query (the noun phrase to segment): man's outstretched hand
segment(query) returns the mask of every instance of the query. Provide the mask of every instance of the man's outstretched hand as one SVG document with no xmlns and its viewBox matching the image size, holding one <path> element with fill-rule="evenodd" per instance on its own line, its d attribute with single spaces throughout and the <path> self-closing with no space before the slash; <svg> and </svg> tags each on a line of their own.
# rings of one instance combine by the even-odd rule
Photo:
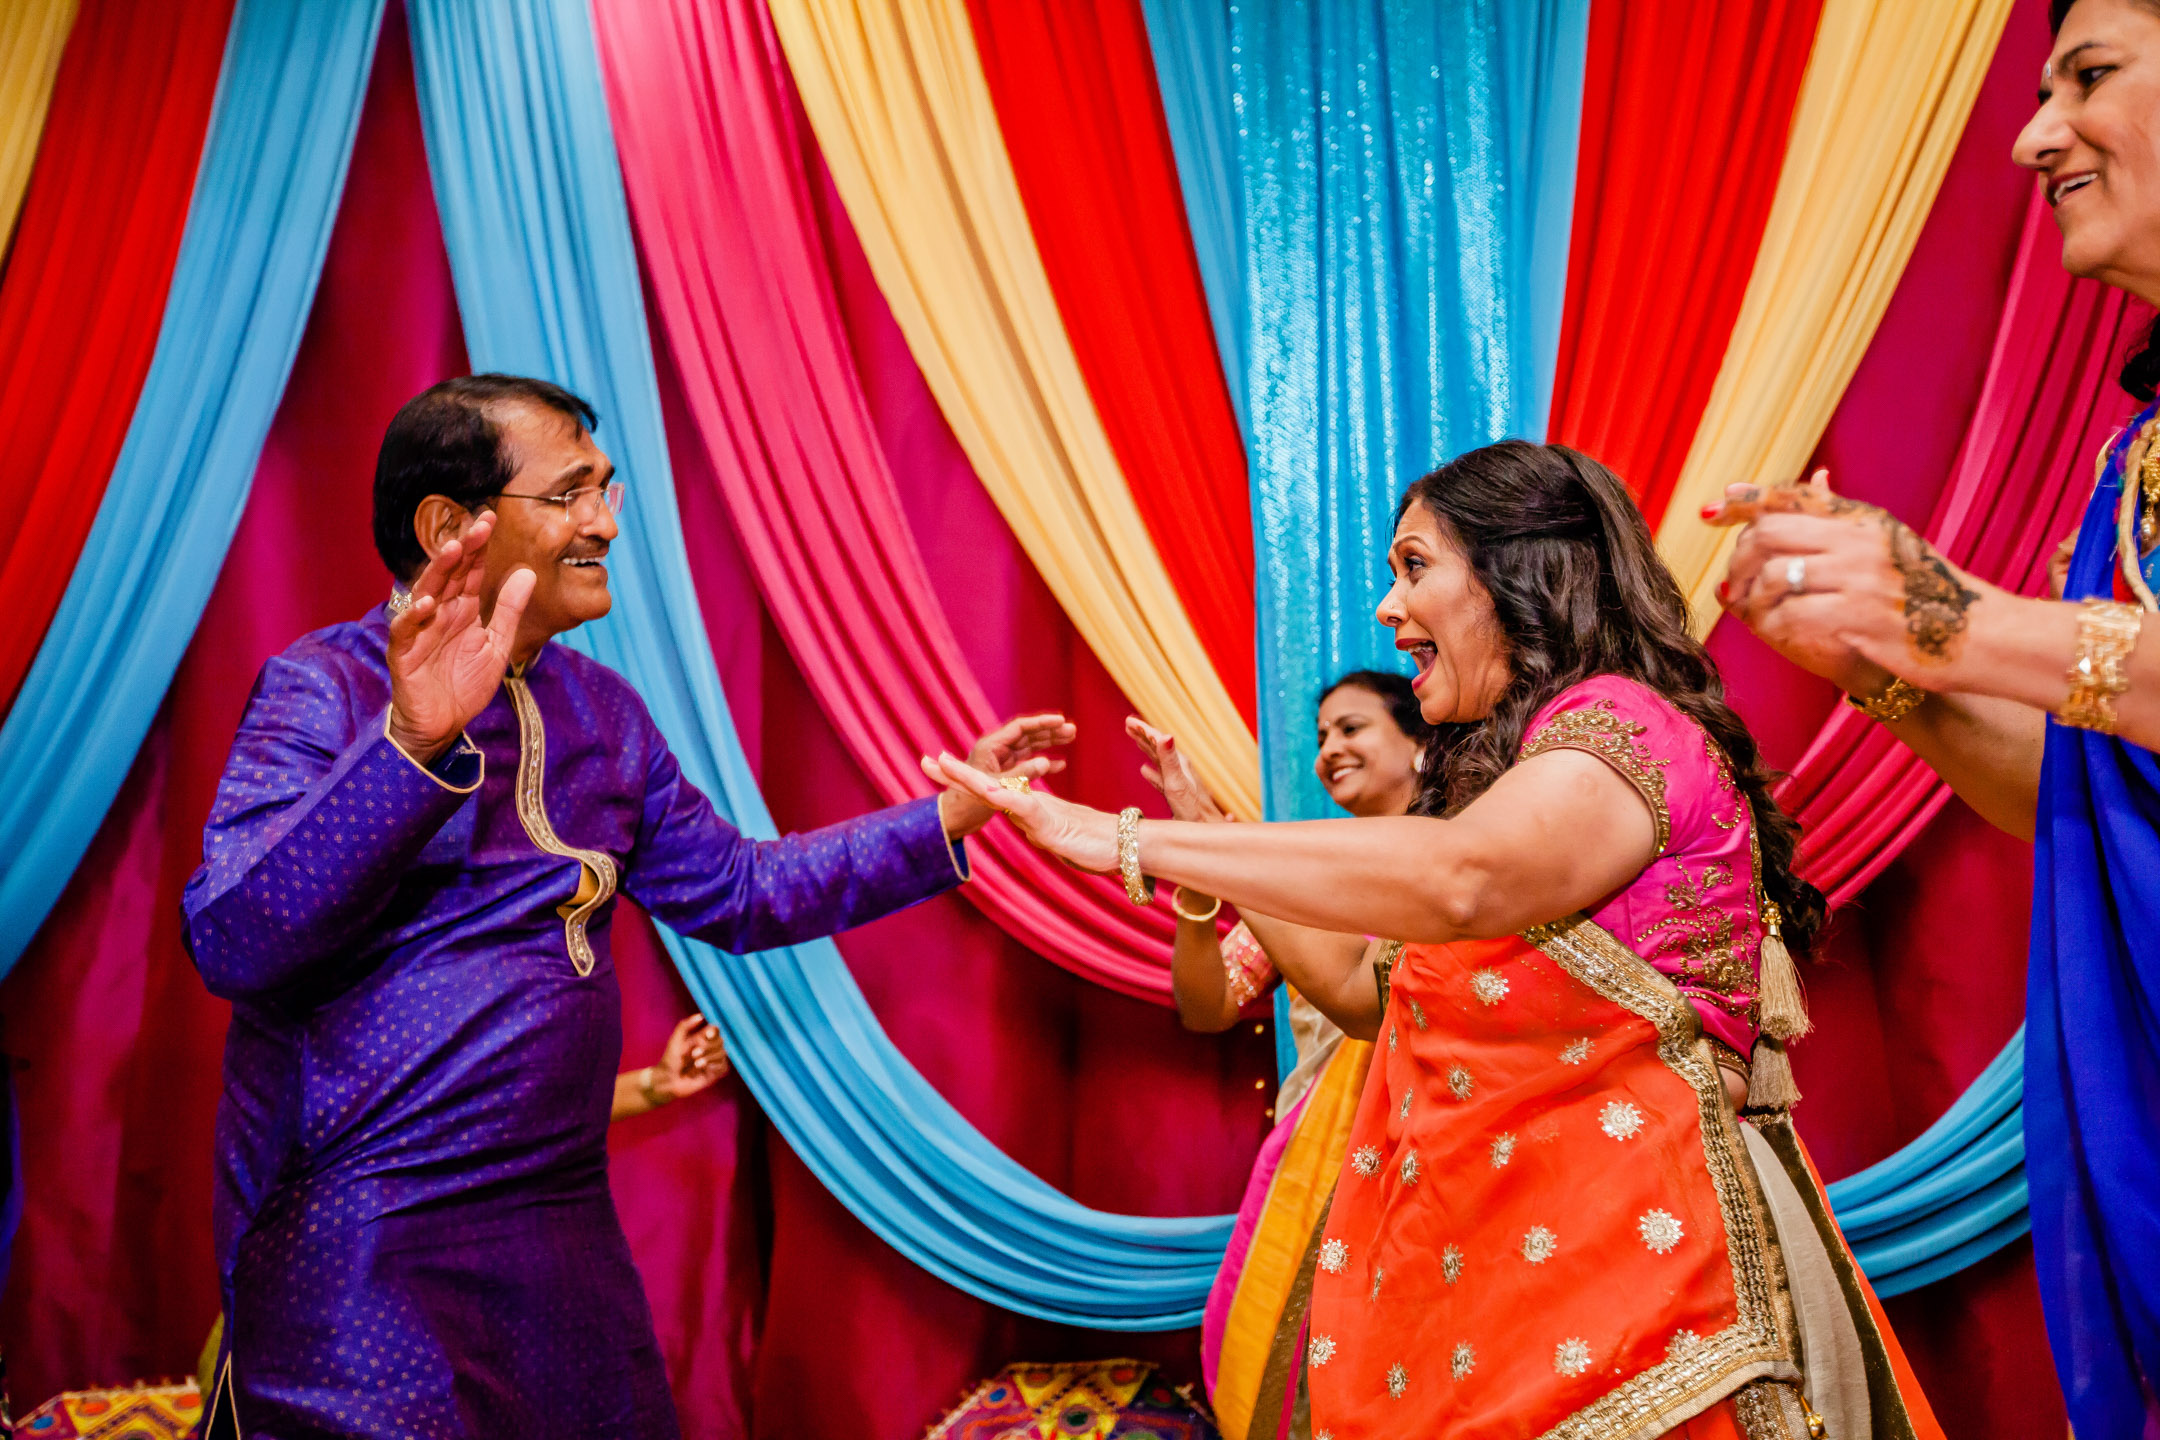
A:
<svg viewBox="0 0 2160 1440">
<path fill-rule="evenodd" d="M 487 622 L 482 621 L 483 554 L 495 517 L 483 511 L 463 534 L 434 556 L 410 587 L 411 606 L 390 619 L 387 657 L 392 687 L 391 736 L 409 755 L 427 764 L 446 750 L 493 697 L 511 663 L 518 626 L 536 583 L 532 571 L 520 568 L 504 579 Z"/>
</svg>

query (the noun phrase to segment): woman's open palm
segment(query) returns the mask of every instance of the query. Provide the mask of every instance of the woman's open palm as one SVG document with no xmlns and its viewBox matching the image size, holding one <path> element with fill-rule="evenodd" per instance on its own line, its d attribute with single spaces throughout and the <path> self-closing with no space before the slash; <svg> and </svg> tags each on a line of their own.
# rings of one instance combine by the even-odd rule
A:
<svg viewBox="0 0 2160 1440">
<path fill-rule="evenodd" d="M 1040 791 L 1008 788 L 991 776 L 946 753 L 933 759 L 926 756 L 922 763 L 925 775 L 936 783 L 955 786 L 971 794 L 1012 821 L 1032 843 L 1080 871 L 1105 874 L 1118 868 L 1115 816 Z"/>
<path fill-rule="evenodd" d="M 482 623 L 483 553 L 494 519 L 483 512 L 461 539 L 452 541 L 434 557 L 411 586 L 412 604 L 390 621 L 387 659 L 392 681 L 393 729 L 408 748 L 431 755 L 447 746 L 492 699 L 510 665 L 518 626 L 536 581 L 530 569 L 515 570 L 500 586 L 491 615 Z"/>
<path fill-rule="evenodd" d="M 1207 790 L 1184 752 L 1176 747 L 1174 736 L 1134 716 L 1126 717 L 1125 732 L 1147 759 L 1141 775 L 1163 795 L 1171 808 L 1173 819 L 1214 822 L 1231 820 Z"/>
</svg>

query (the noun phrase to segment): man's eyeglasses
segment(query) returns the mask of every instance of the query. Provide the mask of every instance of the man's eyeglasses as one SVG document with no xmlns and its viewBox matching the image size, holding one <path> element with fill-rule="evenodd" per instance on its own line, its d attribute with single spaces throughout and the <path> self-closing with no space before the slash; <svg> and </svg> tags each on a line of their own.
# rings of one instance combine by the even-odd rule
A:
<svg viewBox="0 0 2160 1440">
<path fill-rule="evenodd" d="M 580 487 L 558 495 L 537 495 L 514 492 L 495 492 L 489 498 L 511 498 L 559 507 L 572 519 L 587 521 L 598 518 L 602 508 L 612 514 L 620 514 L 625 500 L 625 483 L 618 480 L 603 486 Z"/>
</svg>

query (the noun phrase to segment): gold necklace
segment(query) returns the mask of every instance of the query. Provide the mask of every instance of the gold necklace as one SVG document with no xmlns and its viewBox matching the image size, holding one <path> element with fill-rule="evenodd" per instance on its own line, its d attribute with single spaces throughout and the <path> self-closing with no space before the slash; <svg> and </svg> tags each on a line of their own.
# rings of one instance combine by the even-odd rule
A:
<svg viewBox="0 0 2160 1440">
<path fill-rule="evenodd" d="M 2139 480 L 2142 501 L 2141 512 L 2138 524 L 2138 539 L 2141 553 L 2150 553 L 2160 541 L 2160 444 L 2148 443 L 2147 451 L 2139 467 Z"/>
</svg>

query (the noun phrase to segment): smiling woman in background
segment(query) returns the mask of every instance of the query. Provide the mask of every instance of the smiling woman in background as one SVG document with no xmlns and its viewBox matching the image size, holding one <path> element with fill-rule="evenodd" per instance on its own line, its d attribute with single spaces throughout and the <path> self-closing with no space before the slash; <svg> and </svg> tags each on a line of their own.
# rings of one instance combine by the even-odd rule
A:
<svg viewBox="0 0 2160 1440">
<path fill-rule="evenodd" d="M 1822 483 L 1760 491 L 1738 486 L 1712 520 L 1746 525 L 1724 591 L 1727 609 L 1795 663 L 1835 682 L 1995 825 L 2036 842 L 2023 1111 L 2036 1268 L 2054 1358 L 2074 1429 L 2082 1436 L 2160 1434 L 2160 1162 L 2160 918 L 2152 903 L 2160 888 L 2160 644 L 2149 621 L 2160 579 L 2160 332 L 2158 324 L 2122 370 L 2122 386 L 2146 405 L 2100 455 L 2098 483 L 2061 578 L 2061 600 L 2015 595 L 1965 572 L 1888 514 L 1834 495 Z M 2062 231 L 2064 267 L 2160 306 L 2160 5 L 2150 0 L 2053 0 L 2054 50 L 2043 71 L 2039 109 L 2016 142 L 2015 161 L 2033 171 Z"/>
<path fill-rule="evenodd" d="M 1179 917 L 1172 978 L 1180 1018 L 1188 1029 L 1218 1033 L 1236 1023 L 1241 1011 L 1287 975 L 1290 979 L 1289 1028 L 1298 1058 L 1270 1112 L 1278 1121 L 1256 1157 L 1226 1257 L 1210 1295 L 1203 1322 L 1203 1370 L 1218 1420 L 1230 1440 L 1247 1435 L 1277 1332 L 1287 1327 L 1292 1344 L 1304 1319 L 1305 1297 L 1296 1280 L 1300 1261 L 1341 1165 L 1379 1020 L 1376 988 L 1341 983 L 1371 961 L 1383 942 L 1247 915 L 1224 936 L 1214 921 L 1219 902 L 1181 889 L 1172 897 Z M 1335 803 L 1354 817 L 1407 814 L 1418 790 L 1420 756 L 1434 736 L 1406 675 L 1361 669 L 1344 675 L 1322 692 L 1318 703 L 1315 773 Z M 1131 718 L 1127 732 L 1150 758 L 1144 774 L 1162 789 L 1177 820 L 1225 821 L 1170 735 Z M 1278 1392 L 1267 1398 L 1278 1420 L 1288 1397 Z M 1264 1421 L 1254 1433 L 1274 1433 Z"/>
</svg>

